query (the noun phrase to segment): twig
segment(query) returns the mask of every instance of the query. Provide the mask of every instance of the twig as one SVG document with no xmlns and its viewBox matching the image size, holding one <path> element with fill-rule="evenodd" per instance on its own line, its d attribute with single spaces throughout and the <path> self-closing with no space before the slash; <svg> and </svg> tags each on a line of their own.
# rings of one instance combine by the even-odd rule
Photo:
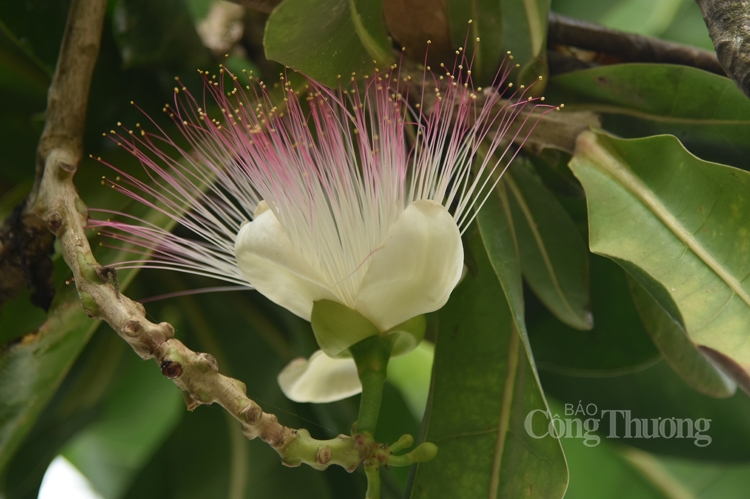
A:
<svg viewBox="0 0 750 499">
<path fill-rule="evenodd" d="M 79 197 L 73 183 L 73 176 L 81 157 L 83 127 L 91 76 L 97 58 L 106 0 L 73 0 L 57 67 L 49 92 L 48 118 L 39 146 L 39 163 L 41 176 L 29 207 L 58 238 L 63 256 L 74 275 L 74 279 L 84 310 L 92 317 L 105 320 L 143 359 L 154 358 L 165 376 L 169 378 L 181 389 L 190 411 L 202 404 L 218 403 L 240 422 L 245 436 L 250 439 L 261 438 L 277 451 L 286 465 L 295 466 L 305 463 L 322 470 L 334 463 L 352 471 L 362 461 L 361 448 L 353 438 L 343 435 L 331 440 L 320 441 L 313 439 L 306 430 L 295 430 L 280 424 L 274 415 L 266 413 L 246 395 L 245 385 L 240 381 L 220 375 L 216 361 L 210 354 L 193 352 L 174 337 L 174 328 L 168 323 L 153 324 L 146 319 L 144 307 L 123 295 L 110 282 L 111 271 L 96 262 L 84 232 L 87 216 L 87 208 Z"/>
<path fill-rule="evenodd" d="M 719 62 L 726 72 L 746 95 L 750 98 L 750 0 L 696 0 L 701 9 L 704 19 L 717 52 Z"/>
<path fill-rule="evenodd" d="M 557 45 L 571 46 L 581 49 L 618 56 L 625 62 L 649 62 L 687 65 L 721 75 L 725 74 L 716 56 L 713 52 L 677 43 L 635 34 L 627 33 L 571 18 L 550 12 L 548 28 L 548 46 L 553 49 Z"/>
</svg>

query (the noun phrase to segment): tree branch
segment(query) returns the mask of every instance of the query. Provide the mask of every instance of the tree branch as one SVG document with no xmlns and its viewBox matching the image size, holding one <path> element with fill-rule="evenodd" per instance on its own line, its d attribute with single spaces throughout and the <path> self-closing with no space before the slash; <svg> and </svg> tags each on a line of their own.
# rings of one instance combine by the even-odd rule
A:
<svg viewBox="0 0 750 499">
<path fill-rule="evenodd" d="M 720 64 L 741 90 L 750 98 L 750 0 L 697 0 L 716 50 Z"/>
<path fill-rule="evenodd" d="M 305 463 L 317 469 L 324 469 L 334 463 L 352 472 L 363 459 L 375 451 L 372 442 L 364 442 L 342 434 L 335 439 L 319 441 L 312 438 L 307 430 L 297 430 L 281 425 L 274 415 L 266 413 L 254 402 L 247 397 L 245 385 L 240 381 L 220 375 L 216 361 L 212 355 L 192 351 L 174 337 L 174 328 L 168 323 L 154 324 L 146 319 L 144 306 L 126 297 L 110 283 L 111 269 L 99 265 L 94 258 L 84 231 L 88 213 L 73 184 L 73 177 L 81 157 L 83 130 L 91 77 L 97 57 L 106 4 L 106 0 L 73 0 L 55 74 L 50 88 L 47 121 L 38 148 L 39 179 L 28 204 L 28 210 L 46 223 L 46 227 L 58 238 L 64 259 L 72 271 L 83 308 L 91 317 L 104 320 L 144 359 L 155 359 L 164 375 L 182 389 L 189 411 L 202 404 L 218 403 L 241 423 L 244 435 L 249 439 L 260 438 L 276 449 L 285 464 L 295 466 Z"/>
<path fill-rule="evenodd" d="M 677 43 L 635 34 L 627 33 L 571 18 L 550 11 L 548 29 L 548 46 L 553 50 L 557 44 L 617 56 L 625 62 L 646 62 L 676 64 L 691 66 L 721 75 L 725 74 L 716 56 L 713 52 Z"/>
</svg>

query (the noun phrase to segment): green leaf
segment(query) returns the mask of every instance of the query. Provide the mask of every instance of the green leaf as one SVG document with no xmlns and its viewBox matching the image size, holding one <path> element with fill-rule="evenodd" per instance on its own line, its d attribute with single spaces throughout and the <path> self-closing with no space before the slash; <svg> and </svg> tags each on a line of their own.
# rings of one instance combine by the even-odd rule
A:
<svg viewBox="0 0 750 499">
<path fill-rule="evenodd" d="M 160 446 L 183 416 L 184 404 L 180 393 L 168 379 L 164 378 L 152 362 L 143 362 L 131 352 L 126 352 L 128 357 L 125 366 L 127 370 L 115 392 L 108 398 L 101 417 L 82 431 L 63 449 L 62 454 L 80 471 L 87 477 L 97 491 L 107 498 L 120 497 L 133 477 Z"/>
<path fill-rule="evenodd" d="M 469 2 L 458 0 L 448 0 L 447 4 L 452 38 L 454 46 L 463 46 L 468 37 L 469 48 L 473 46 L 476 39 L 480 41 L 474 54 L 473 73 L 477 75 L 479 84 L 490 85 L 507 50 L 513 53 L 513 62 L 519 65 L 520 69 L 517 74 L 517 81 L 527 84 L 537 80 L 540 75 L 546 77 L 547 73 L 546 54 L 547 19 L 551 0 L 473 0 Z M 540 83 L 537 89 L 541 94 L 544 83 Z M 471 19 L 471 25 L 466 24 Z"/>
<path fill-rule="evenodd" d="M 347 83 L 353 72 L 360 74 L 373 74 L 374 64 L 383 70 L 394 61 L 391 47 L 387 35 L 382 10 L 382 0 L 284 0 L 271 14 L 267 22 L 263 42 L 267 57 L 295 69 L 320 82 L 333 87 L 339 84 L 339 76 Z"/>
<path fill-rule="evenodd" d="M 0 491 L 9 499 L 36 497 L 46 469 L 68 439 L 97 417 L 101 405 L 117 382 L 128 347 L 120 338 L 113 334 L 94 334 L 54 394 L 50 403 L 31 425 L 31 429 L 18 450 L 4 466 L 0 478 Z"/>
<path fill-rule="evenodd" d="M 750 322 L 750 281 L 746 278 L 750 272 L 750 173 L 721 165 L 705 162 L 689 154 L 674 137 L 664 136 L 633 140 L 619 140 L 600 133 L 585 132 L 578 139 L 576 153 L 569 164 L 583 185 L 587 195 L 590 225 L 590 244 L 592 251 L 616 260 L 683 326 L 693 343 L 712 353 L 746 390 L 750 390 L 750 342 L 747 335 Z"/>
<path fill-rule="evenodd" d="M 570 73 L 553 77 L 545 93 L 547 101 L 565 104 L 564 111 L 588 110 L 604 113 L 603 127 L 619 135 L 632 138 L 661 134 L 675 134 L 691 152 L 703 158 L 745 168 L 750 151 L 750 100 L 727 78 L 684 66 L 660 64 L 618 64 Z"/>
<path fill-rule="evenodd" d="M 524 277 L 534 292 L 558 319 L 576 329 L 590 330 L 593 326 L 588 285 L 588 253 L 574 222 L 553 195 L 523 166 L 517 165 L 505 175 L 503 180 L 509 193 Z"/>
<path fill-rule="evenodd" d="M 551 0 L 501 0 L 503 12 L 503 49 L 511 51 L 514 57 L 514 61 L 520 65 L 517 81 L 524 84 L 535 82 L 534 93 L 538 95 L 542 93 L 546 84 L 548 72 L 546 55 L 547 51 L 547 21 Z M 544 79 L 538 82 L 540 76 Z"/>
<path fill-rule="evenodd" d="M 74 287 L 70 286 L 58 292 L 47 319 L 40 329 L 23 337 L 16 343 L 7 344 L 0 353 L 0 398 L 3 402 L 0 406 L 0 470 L 3 469 L 61 383 L 64 377 L 99 324 L 90 320 L 82 310 Z"/>
<path fill-rule="evenodd" d="M 504 183 L 500 182 L 487 199 L 476 217 L 477 225 L 492 267 L 499 281 L 512 314 L 516 327 L 524 340 L 524 344 L 530 353 L 531 349 L 528 339 L 524 314 L 524 302 L 521 266 L 518 245 L 506 188 Z M 532 363 L 534 358 L 529 358 Z"/>
<path fill-rule="evenodd" d="M 567 469 L 559 442 L 555 439 L 533 439 L 523 427 L 527 412 L 538 409 L 546 411 L 547 407 L 506 301 L 502 299 L 503 291 L 491 266 L 480 238 L 474 235 L 469 238 L 469 246 L 476 264 L 476 273 L 467 275 L 462 283 L 454 290 L 448 303 L 440 313 L 440 327 L 436 347 L 430 398 L 424 422 L 425 440 L 435 443 L 440 451 L 432 462 L 418 464 L 415 472 L 410 498 L 432 497 L 468 498 L 487 497 L 523 497 L 533 490 L 533 496 L 548 498 L 563 497 L 567 484 Z"/>
<path fill-rule="evenodd" d="M 535 358 L 540 369 L 571 375 L 592 376 L 605 376 L 642 369 L 656 361 L 659 354 L 639 318 L 628 288 L 625 274 L 622 269 L 607 259 L 592 254 L 590 261 L 591 269 L 592 307 L 595 320 L 594 327 L 589 331 L 576 330 L 562 323 L 535 301 L 529 300 L 527 313 L 530 339 Z"/>
<path fill-rule="evenodd" d="M 649 334 L 665 360 L 684 381 L 703 394 L 716 397 L 729 397 L 735 393 L 736 385 L 698 350 L 691 342 L 681 325 L 672 319 L 668 313 L 639 285 L 630 277 L 628 281 L 637 310 Z"/>
<path fill-rule="evenodd" d="M 500 1 L 480 0 L 473 0 L 469 2 L 458 0 L 448 0 L 446 4 L 449 21 L 452 43 L 454 47 L 463 47 L 468 39 L 468 45 L 463 48 L 473 54 L 472 74 L 475 81 L 481 85 L 487 85 L 491 83 L 503 58 L 503 10 Z M 475 44 L 476 38 L 480 38 L 480 44 Z M 470 19 L 472 24 L 467 24 Z M 472 47 L 476 48 L 471 52 Z"/>
<path fill-rule="evenodd" d="M 83 312 L 75 286 L 71 284 L 58 287 L 56 296 L 45 321 L 39 329 L 7 344 L 0 351 L 0 400 L 4 400 L 0 407 L 0 471 L 4 468 L 8 461 L 31 428 L 60 385 L 78 356 L 100 323 L 92 320 Z M 131 211 L 146 221 L 169 230 L 175 223 L 160 212 L 142 205 Z M 96 255 L 99 261 L 106 263 L 124 261 L 131 246 L 126 244 L 119 248 L 107 248 Z M 125 291 L 137 273 L 137 269 L 118 272 L 120 291 Z M 64 267 L 64 262 L 59 258 L 58 264 Z M 70 275 L 66 267 L 63 275 Z"/>
<path fill-rule="evenodd" d="M 578 377 L 540 371 L 543 385 L 548 396 L 575 409 L 580 402 L 583 407 L 593 403 L 597 409 L 596 418 L 601 418 L 599 433 L 603 443 L 624 444 L 657 454 L 697 460 L 736 463 L 750 461 L 750 427 L 747 423 L 750 418 L 750 399 L 745 393 L 738 391 L 733 397 L 718 399 L 700 394 L 687 385 L 665 362 L 661 361 L 644 370 L 616 377 Z M 617 414 L 613 434 L 620 438 L 608 438 L 612 432 L 610 414 L 602 415 L 600 411 L 630 411 L 630 419 L 648 419 L 650 429 L 653 424 L 651 419 L 661 420 L 672 418 L 687 419 L 694 423 L 701 418 L 710 420 L 708 430 L 701 432 L 711 438 L 710 445 L 700 446 L 685 432 L 685 438 L 663 438 L 636 438 L 635 424 L 631 422 L 631 438 L 626 437 L 625 415 L 621 412 Z M 564 446 L 567 439 L 561 438 Z"/>
<path fill-rule="evenodd" d="M 203 45 L 196 31 L 187 3 L 182 0 L 163 0 L 157 3 L 147 0 L 117 0 L 113 17 L 113 34 L 120 50 L 124 66 L 128 68 L 165 66 L 175 68 L 201 68 L 210 63 L 211 59 L 209 52 Z"/>
</svg>

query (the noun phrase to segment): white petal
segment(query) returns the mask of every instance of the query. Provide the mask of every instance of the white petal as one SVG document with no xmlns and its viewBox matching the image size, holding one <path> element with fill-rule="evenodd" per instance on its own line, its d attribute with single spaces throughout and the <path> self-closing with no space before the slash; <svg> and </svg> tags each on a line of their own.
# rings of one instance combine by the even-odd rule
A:
<svg viewBox="0 0 750 499">
<path fill-rule="evenodd" d="M 323 280 L 320 276 L 293 247 L 291 242 L 272 210 L 261 210 L 253 221 L 244 225 L 238 234 L 235 243 L 235 253 L 238 266 L 253 287 L 266 297 L 297 315 L 309 321 L 314 301 L 322 299 L 336 300 L 335 295 L 323 285 Z"/>
<path fill-rule="evenodd" d="M 322 351 L 318 350 L 309 359 L 299 358 L 294 360 L 287 365 L 278 376 L 278 382 L 284 394 L 290 399 L 297 402 L 304 402 L 323 403 L 337 401 L 360 393 L 362 389 L 354 360 L 350 358 L 344 359 L 334 359 L 328 356 Z"/>
<path fill-rule="evenodd" d="M 420 200 L 409 205 L 398 220 L 390 229 L 382 247 L 373 254 L 368 270 L 363 279 L 355 303 L 355 309 L 370 320 L 381 331 L 385 331 L 415 316 L 437 310 L 446 303 L 451 292 L 459 281 L 463 268 L 463 250 L 459 231 L 453 218 L 441 204 L 427 200 Z"/>
</svg>

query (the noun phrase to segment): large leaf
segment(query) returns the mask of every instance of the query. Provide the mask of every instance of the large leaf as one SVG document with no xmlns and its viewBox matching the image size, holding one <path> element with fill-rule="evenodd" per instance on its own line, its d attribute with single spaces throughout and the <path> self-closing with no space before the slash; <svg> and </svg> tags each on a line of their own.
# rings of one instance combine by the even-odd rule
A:
<svg viewBox="0 0 750 499">
<path fill-rule="evenodd" d="M 567 484 L 567 469 L 559 442 L 555 439 L 533 439 L 524 428 L 524 419 L 529 412 L 536 409 L 546 411 L 546 404 L 500 285 L 487 257 L 481 239 L 475 235 L 470 237 L 470 247 L 476 266 L 476 273 L 468 275 L 454 291 L 447 305 L 440 313 L 440 328 L 436 347 L 431 390 L 427 414 L 423 423 L 426 429 L 425 439 L 438 445 L 439 451 L 434 461 L 417 465 L 411 491 L 411 498 L 434 497 L 466 498 L 489 497 L 563 497 Z"/>
<path fill-rule="evenodd" d="M 36 499 L 40 484 L 49 464 L 71 438 L 87 425 L 96 421 L 103 413 L 102 409 L 123 387 L 123 382 L 132 372 L 131 366 L 136 365 L 145 370 L 152 370 L 155 376 L 162 376 L 152 363 L 145 363 L 116 335 L 109 330 L 107 325 L 102 325 L 88 343 L 50 402 L 37 421 L 21 447 L 4 469 L 0 489 L 7 499 Z M 145 386 L 140 388 L 147 391 L 152 386 Z M 155 382 L 170 384 L 162 379 Z"/>
<path fill-rule="evenodd" d="M 587 330 L 594 327 L 590 309 L 588 282 L 588 253 L 574 222 L 553 195 L 526 169 L 517 164 L 503 179 L 509 193 L 524 277 L 536 294 L 557 318 L 576 329 Z"/>
<path fill-rule="evenodd" d="M 472 69 L 473 76 L 479 84 L 486 85 L 492 82 L 503 56 L 503 14 L 501 3 L 497 1 L 480 0 L 469 2 L 457 0 L 448 0 L 446 4 L 452 45 L 456 47 L 462 46 L 468 38 L 468 50 L 475 45 L 476 38 L 480 38 L 480 42 L 475 48 Z M 470 19 L 472 24 L 467 24 Z"/>
<path fill-rule="evenodd" d="M 529 334 L 535 358 L 540 369 L 580 376 L 608 376 L 642 369 L 658 360 L 659 354 L 639 318 L 628 289 L 625 272 L 606 258 L 591 255 L 592 308 L 595 320 L 594 327 L 589 331 L 580 331 L 563 324 L 534 300 L 528 300 L 528 322 Z"/>
<path fill-rule="evenodd" d="M 576 153 L 569 164 L 587 192 L 590 226 L 590 244 L 592 251 L 616 260 L 682 325 L 692 341 L 719 360 L 745 390 L 750 390 L 750 280 L 746 279 L 750 272 L 750 173 L 701 160 L 688 153 L 674 137 L 666 136 L 632 140 L 618 140 L 603 134 L 586 132 L 579 137 Z"/>
<path fill-rule="evenodd" d="M 183 400 L 180 393 L 168 379 L 164 378 L 152 362 L 144 362 L 128 351 L 127 358 L 121 367 L 125 372 L 117 388 L 107 400 L 101 417 L 93 424 L 88 426 L 68 444 L 62 453 L 75 467 L 81 471 L 105 498 L 119 498 L 133 477 L 163 442 L 185 413 Z"/>
<path fill-rule="evenodd" d="M 490 84 L 506 51 L 511 51 L 514 57 L 513 62 L 520 65 L 520 70 L 516 76 L 523 83 L 529 83 L 547 75 L 546 52 L 547 20 L 551 0 L 503 0 L 499 1 L 475 0 L 468 2 L 460 0 L 447 0 L 447 6 L 451 35 L 454 46 L 463 46 L 467 38 L 469 42 L 467 49 L 474 46 L 476 38 L 481 38 L 475 53 L 473 73 L 477 74 L 479 83 L 485 85 Z M 545 82 L 538 83 L 537 91 L 542 92 Z M 471 19 L 471 25 L 466 24 Z"/>
<path fill-rule="evenodd" d="M 394 61 L 388 40 L 382 13 L 382 0 L 285 0 L 269 16 L 264 37 L 264 45 L 267 57 L 298 70 L 316 80 L 334 87 L 340 82 L 348 83 L 354 71 L 359 75 L 372 74 L 375 66 L 382 70 Z"/>
<path fill-rule="evenodd" d="M 46 321 L 38 331 L 26 335 L 17 342 L 6 345 L 0 355 L 0 450 L 0 470 L 2 470 L 56 390 L 99 323 L 92 322 L 82 310 L 74 286 L 69 286 L 58 293 Z"/>
<path fill-rule="evenodd" d="M 143 66 L 193 67 L 202 68 L 211 61 L 209 52 L 203 45 L 194 26 L 187 3 L 182 0 L 163 0 L 157 3 L 146 0 L 118 0 L 113 15 L 113 34 L 121 52 L 124 66 L 128 68 Z"/>
<path fill-rule="evenodd" d="M 729 397 L 735 393 L 736 385 L 693 345 L 679 323 L 673 320 L 665 310 L 639 285 L 631 278 L 629 282 L 632 296 L 639 314 L 649 334 L 665 360 L 684 381 L 703 394 L 718 397 Z"/>
<path fill-rule="evenodd" d="M 750 153 L 750 101 L 729 79 L 693 68 L 675 65 L 649 64 L 617 64 L 552 77 L 544 95 L 552 102 L 564 102 L 566 111 L 587 110 L 604 113 L 603 127 L 621 136 L 634 138 L 666 133 L 676 135 L 692 153 L 713 161 L 725 162 L 747 169 L 747 158 Z"/>
</svg>

